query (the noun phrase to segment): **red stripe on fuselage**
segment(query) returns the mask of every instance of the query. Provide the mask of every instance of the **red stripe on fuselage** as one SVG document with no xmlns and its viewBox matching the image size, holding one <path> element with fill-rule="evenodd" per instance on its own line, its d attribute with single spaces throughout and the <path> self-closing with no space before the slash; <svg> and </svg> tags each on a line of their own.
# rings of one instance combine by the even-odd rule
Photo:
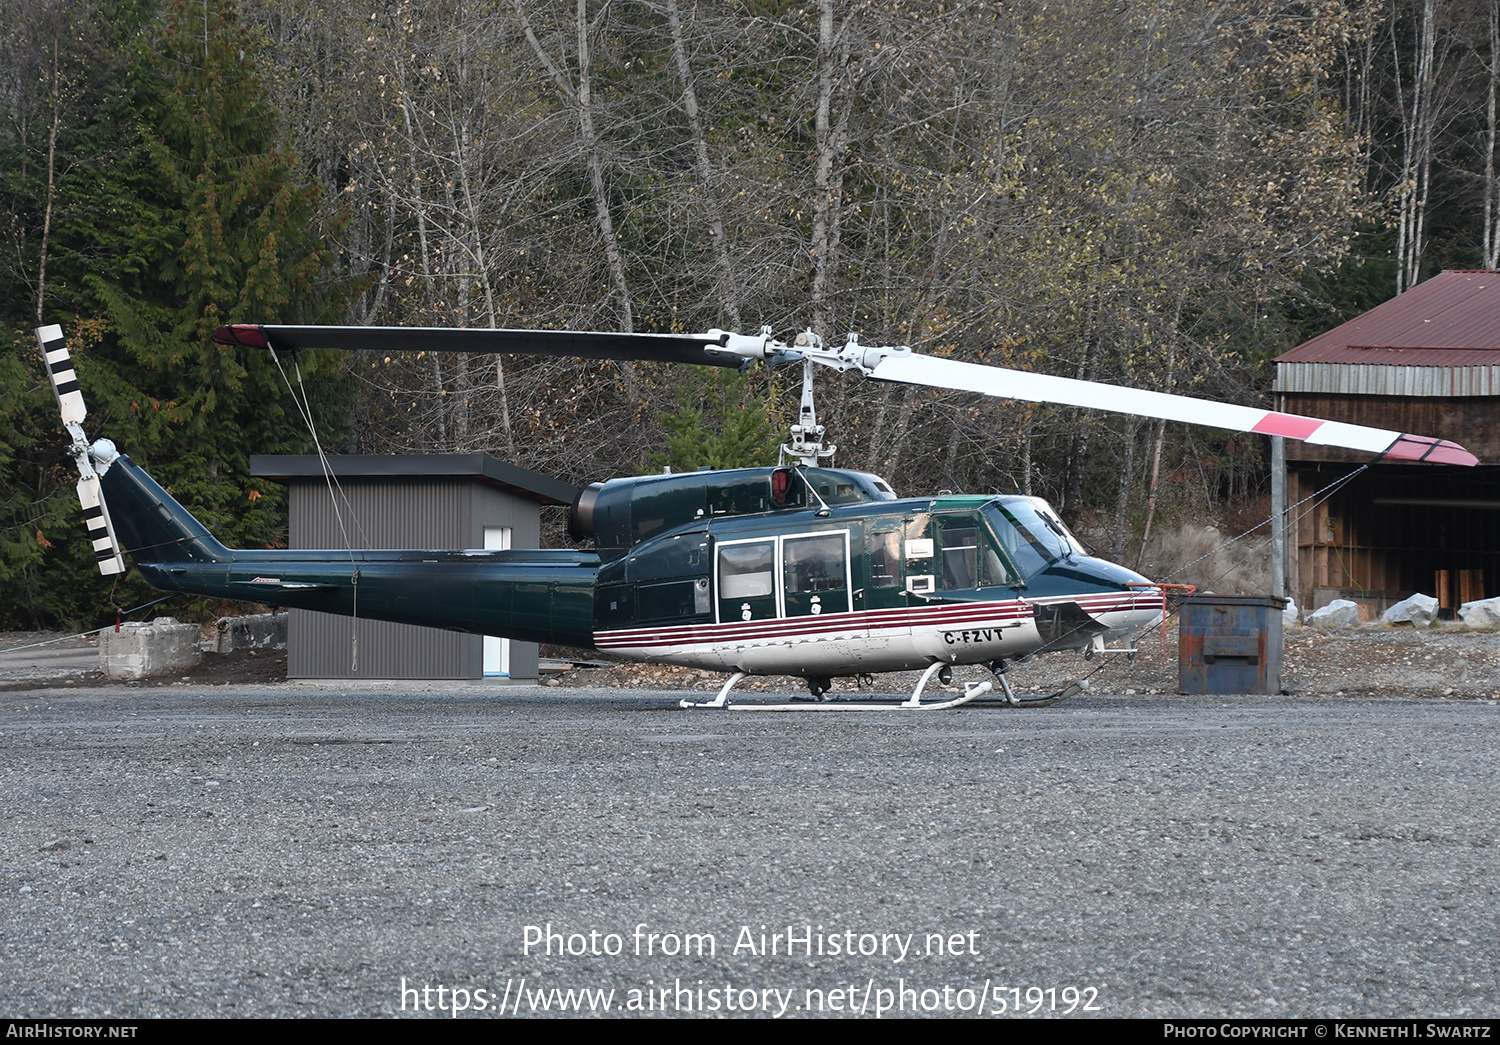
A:
<svg viewBox="0 0 1500 1045">
<path fill-rule="evenodd" d="M 1105 592 L 1092 595 L 1001 602 L 949 603 L 937 606 L 775 618 L 754 621 L 623 629 L 595 633 L 595 647 L 603 649 L 670 645 L 674 646 L 785 638 L 806 639 L 843 633 L 901 628 L 937 628 L 990 621 L 999 623 L 1025 621 L 1035 616 L 1032 606 L 1074 602 L 1093 616 L 1106 613 L 1164 609 L 1165 602 L 1161 593 L 1122 594 Z"/>
</svg>

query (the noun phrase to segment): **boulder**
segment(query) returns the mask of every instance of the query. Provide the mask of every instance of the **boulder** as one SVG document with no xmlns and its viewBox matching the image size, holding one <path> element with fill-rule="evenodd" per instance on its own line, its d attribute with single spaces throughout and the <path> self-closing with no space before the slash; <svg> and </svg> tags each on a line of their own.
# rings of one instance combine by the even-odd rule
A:
<svg viewBox="0 0 1500 1045">
<path fill-rule="evenodd" d="M 1305 622 L 1310 626 L 1336 628 L 1349 628 L 1358 626 L 1359 622 L 1358 604 L 1350 600 L 1336 599 L 1328 605 L 1308 615 Z"/>
<path fill-rule="evenodd" d="M 1383 623 L 1392 624 L 1410 623 L 1417 628 L 1425 628 L 1438 618 L 1439 600 L 1433 597 L 1418 593 L 1392 606 L 1382 616 Z"/>
<path fill-rule="evenodd" d="M 112 678 L 137 679 L 176 672 L 198 665 L 202 656 L 199 644 L 200 632 L 198 625 L 181 623 L 170 617 L 159 617 L 148 623 L 130 622 L 100 632 L 99 648 L 100 670 Z"/>
<path fill-rule="evenodd" d="M 1463 604 L 1458 611 L 1458 615 L 1466 626 L 1478 628 L 1500 628 L 1500 598 L 1491 598 L 1484 600 L 1473 601 Z"/>
<path fill-rule="evenodd" d="M 238 650 L 257 649 L 282 649 L 286 648 L 288 613 L 282 612 L 219 618 L 211 651 L 221 654 L 227 654 Z"/>
</svg>

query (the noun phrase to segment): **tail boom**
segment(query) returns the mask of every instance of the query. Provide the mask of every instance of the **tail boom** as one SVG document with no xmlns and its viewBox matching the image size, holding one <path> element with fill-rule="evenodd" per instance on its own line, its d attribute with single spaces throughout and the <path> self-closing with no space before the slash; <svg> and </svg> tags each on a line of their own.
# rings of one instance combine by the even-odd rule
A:
<svg viewBox="0 0 1500 1045">
<path fill-rule="evenodd" d="M 244 550 L 227 548 L 140 467 L 122 455 L 102 471 L 101 483 L 123 550 L 130 554 L 147 582 L 163 590 L 540 642 L 593 648 L 593 585 L 600 561 L 595 553 L 570 551 Z"/>
</svg>

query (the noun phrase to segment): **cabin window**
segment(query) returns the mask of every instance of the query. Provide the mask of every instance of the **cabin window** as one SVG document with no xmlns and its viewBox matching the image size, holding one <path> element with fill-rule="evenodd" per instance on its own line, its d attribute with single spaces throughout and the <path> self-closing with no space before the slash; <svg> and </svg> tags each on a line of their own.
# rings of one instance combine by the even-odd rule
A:
<svg viewBox="0 0 1500 1045">
<path fill-rule="evenodd" d="M 767 482 L 764 476 L 755 476 L 750 478 L 743 478 L 714 487 L 711 491 L 711 509 L 713 515 L 733 515 L 756 514 L 770 510 Z"/>
<path fill-rule="evenodd" d="M 978 529 L 970 522 L 965 525 L 940 522 L 943 588 L 948 590 L 978 588 Z"/>
<path fill-rule="evenodd" d="M 785 590 L 789 593 L 824 591 L 846 587 L 845 574 L 844 535 L 840 533 L 805 538 L 789 539 L 785 542 L 784 575 Z"/>
<path fill-rule="evenodd" d="M 1067 555 L 1071 549 L 1037 512 L 1029 502 L 1017 499 L 1004 502 L 997 511 L 994 507 L 985 508 L 987 516 L 1006 551 L 1019 568 L 1023 576 L 1030 577 Z"/>
<path fill-rule="evenodd" d="M 849 612 L 848 545 L 848 531 L 783 538 L 783 590 L 786 616 L 814 615 L 833 612 Z"/>
<path fill-rule="evenodd" d="M 962 590 L 1005 585 L 1011 582 L 1010 573 L 1005 567 L 986 528 L 981 525 L 977 516 L 966 516 L 950 519 L 939 519 L 939 530 L 941 541 L 941 565 L 944 590 Z"/>
<path fill-rule="evenodd" d="M 630 556 L 627 561 L 628 572 L 627 576 L 630 581 L 654 582 L 674 578 L 690 577 L 707 574 L 706 539 L 702 532 L 671 537 L 652 544 Z"/>
<path fill-rule="evenodd" d="M 720 597 L 726 599 L 765 597 L 774 594 L 774 580 L 773 565 L 775 541 L 720 546 Z"/>
</svg>

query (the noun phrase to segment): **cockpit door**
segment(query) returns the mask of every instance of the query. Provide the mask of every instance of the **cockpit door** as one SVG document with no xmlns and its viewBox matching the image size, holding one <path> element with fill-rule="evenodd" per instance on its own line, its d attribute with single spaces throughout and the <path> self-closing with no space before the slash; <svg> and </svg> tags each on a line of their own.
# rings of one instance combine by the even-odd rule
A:
<svg viewBox="0 0 1500 1045">
<path fill-rule="evenodd" d="M 980 590 L 1009 586 L 1015 579 L 999 553 L 993 536 L 977 511 L 937 515 L 936 520 L 938 537 L 934 565 L 935 579 L 939 590 L 945 598 L 971 599 L 980 597 Z"/>
</svg>

